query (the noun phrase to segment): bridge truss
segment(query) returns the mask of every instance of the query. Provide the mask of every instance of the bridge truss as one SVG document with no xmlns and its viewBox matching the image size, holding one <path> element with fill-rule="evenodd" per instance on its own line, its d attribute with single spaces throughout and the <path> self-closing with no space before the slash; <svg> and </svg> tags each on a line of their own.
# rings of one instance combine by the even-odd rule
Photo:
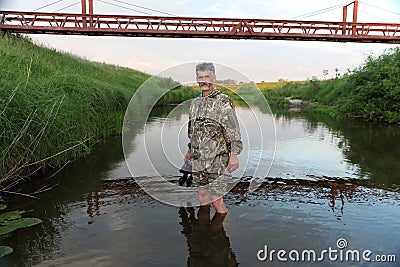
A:
<svg viewBox="0 0 400 267">
<path fill-rule="evenodd" d="M 288 20 L 222 18 L 139 16 L 115 15 L 103 15 L 93 14 L 92 7 L 89 14 L 55 13 L 21 12 L 15 11 L 0 11 L 0 29 L 6 32 L 32 34 L 54 34 L 73 35 L 106 36 L 151 37 L 180 38 L 254 39 L 259 40 L 295 40 L 374 43 L 389 43 L 396 44 L 400 43 L 400 24 L 392 23 L 356 23 L 356 12 L 353 16 L 353 22 L 346 22 L 347 7 L 344 7 L 343 21 L 338 22 L 316 21 Z"/>
</svg>

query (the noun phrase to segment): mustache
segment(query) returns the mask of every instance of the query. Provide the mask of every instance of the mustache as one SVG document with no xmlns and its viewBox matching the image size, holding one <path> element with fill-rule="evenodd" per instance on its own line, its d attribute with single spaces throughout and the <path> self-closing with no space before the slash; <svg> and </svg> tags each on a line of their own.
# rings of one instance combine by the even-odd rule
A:
<svg viewBox="0 0 400 267">
<path fill-rule="evenodd" d="M 211 85 L 214 83 L 204 82 L 199 82 L 197 83 L 201 86 L 206 85 Z"/>
</svg>

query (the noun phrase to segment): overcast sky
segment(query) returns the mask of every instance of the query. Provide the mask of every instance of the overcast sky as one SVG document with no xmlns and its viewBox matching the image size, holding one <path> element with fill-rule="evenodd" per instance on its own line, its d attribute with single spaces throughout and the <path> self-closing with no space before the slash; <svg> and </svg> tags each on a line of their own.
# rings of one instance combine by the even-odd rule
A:
<svg viewBox="0 0 400 267">
<path fill-rule="evenodd" d="M 362 63 L 368 54 L 380 55 L 384 50 L 396 46 L 384 44 L 339 43 L 300 41 L 219 40 L 209 39 L 178 39 L 156 38 L 100 37 L 46 35 L 31 35 L 32 39 L 39 43 L 78 55 L 91 60 L 115 64 L 132 68 L 153 74 L 178 64 L 195 61 L 211 61 L 229 66 L 238 70 L 254 81 L 276 81 L 281 78 L 291 80 L 302 80 L 315 76 L 321 79 L 324 68 L 328 70 L 329 77 L 333 76 L 336 68 L 342 73 Z M 94 13 L 101 14 L 119 14 L 142 15 L 146 13 L 153 15 L 164 15 L 148 9 L 157 10 L 179 16 L 252 18 L 273 19 L 292 19 L 338 21 L 342 21 L 342 8 L 339 6 L 328 12 L 307 17 L 301 15 L 350 2 L 341 0 L 268 0 L 212 1 L 208 0 L 198 1 L 183 0 L 171 1 L 143 0 L 94 0 Z M 358 22 L 385 22 L 400 23 L 400 0 L 361 0 L 359 4 Z M 57 0 L 0 0 L 0 10 L 32 11 Z M 61 12 L 80 13 L 80 0 L 61 0 L 57 3 L 37 10 L 45 12 Z M 349 19 L 353 8 L 349 7 Z"/>
</svg>

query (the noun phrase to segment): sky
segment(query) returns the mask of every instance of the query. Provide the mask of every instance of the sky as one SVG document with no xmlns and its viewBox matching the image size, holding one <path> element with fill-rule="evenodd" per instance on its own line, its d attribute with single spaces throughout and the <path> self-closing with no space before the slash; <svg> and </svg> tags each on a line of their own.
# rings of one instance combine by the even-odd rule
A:
<svg viewBox="0 0 400 267">
<path fill-rule="evenodd" d="M 186 39 L 127 37 L 102 37 L 47 35 L 29 35 L 36 43 L 74 54 L 90 60 L 118 65 L 154 74 L 177 65 L 195 61 L 209 61 L 229 66 L 239 71 L 253 81 L 304 80 L 312 77 L 323 78 L 323 70 L 328 70 L 328 77 L 334 77 L 336 67 L 341 74 L 362 64 L 369 54 L 378 55 L 397 45 L 306 41 L 256 40 L 226 40 L 190 38 Z M 248 0 L 229 1 L 225 0 L 215 1 L 205 0 L 201 1 L 181 0 L 171 1 L 149 0 L 94 0 L 94 13 L 101 14 L 162 15 L 159 11 L 178 16 L 250 18 L 267 19 L 284 19 L 338 21 L 342 20 L 342 5 L 352 1 L 334 0 Z M 31 11 L 52 12 L 81 13 L 80 0 L 34 0 L 0 0 L 0 10 Z M 359 0 L 358 22 L 383 22 L 400 23 L 400 0 Z M 305 14 L 331 7 L 331 11 L 306 17 Z M 349 6 L 349 20 L 352 13 L 352 6 Z M 47 7 L 42 6 L 57 2 Z"/>
</svg>

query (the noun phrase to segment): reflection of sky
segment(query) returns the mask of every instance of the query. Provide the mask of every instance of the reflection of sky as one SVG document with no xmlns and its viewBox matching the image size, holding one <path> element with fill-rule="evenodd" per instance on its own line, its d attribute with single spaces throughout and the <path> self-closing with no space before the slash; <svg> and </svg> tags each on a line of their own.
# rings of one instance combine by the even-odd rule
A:
<svg viewBox="0 0 400 267">
<path fill-rule="evenodd" d="M 331 134 L 327 128 L 320 124 L 314 129 L 309 129 L 303 119 L 294 119 L 288 120 L 282 119 L 276 120 L 276 153 L 270 173 L 268 173 L 274 153 L 274 127 L 271 115 L 258 112 L 253 113 L 247 109 L 236 107 L 241 129 L 244 149 L 239 158 L 241 164 L 239 170 L 233 173 L 234 176 L 278 177 L 287 178 L 303 178 L 307 175 L 345 177 L 354 177 L 358 167 L 347 162 L 342 153 L 342 149 L 337 146 L 339 139 Z M 187 150 L 188 139 L 187 134 L 187 106 L 177 106 L 166 119 L 156 119 L 147 124 L 144 132 L 139 134 L 133 139 L 135 150 L 129 153 L 129 163 L 134 176 L 179 176 L 179 170 L 183 163 L 183 157 Z M 258 124 L 255 118 L 259 120 Z"/>
<path fill-rule="evenodd" d="M 277 171 L 270 174 L 272 176 L 277 176 L 281 177 L 287 174 L 295 175 L 299 174 L 304 175 L 308 174 L 313 175 L 322 175 L 343 177 L 345 176 L 349 177 L 352 173 L 351 170 L 347 170 L 344 164 L 340 149 L 335 146 L 337 145 L 324 141 L 316 141 L 314 136 L 310 136 L 310 137 L 298 140 L 286 141 L 282 141 L 278 142 L 277 151 L 273 170 Z"/>
<path fill-rule="evenodd" d="M 357 166 L 347 163 L 342 153 L 342 149 L 337 146 L 338 138 L 332 135 L 326 127 L 320 124 L 313 130 L 310 130 L 304 120 L 298 119 L 284 120 L 286 119 L 280 119 L 276 121 L 277 129 L 277 144 L 276 155 L 271 172 L 269 176 L 276 177 L 303 177 L 306 175 L 345 177 L 354 177 Z"/>
</svg>

